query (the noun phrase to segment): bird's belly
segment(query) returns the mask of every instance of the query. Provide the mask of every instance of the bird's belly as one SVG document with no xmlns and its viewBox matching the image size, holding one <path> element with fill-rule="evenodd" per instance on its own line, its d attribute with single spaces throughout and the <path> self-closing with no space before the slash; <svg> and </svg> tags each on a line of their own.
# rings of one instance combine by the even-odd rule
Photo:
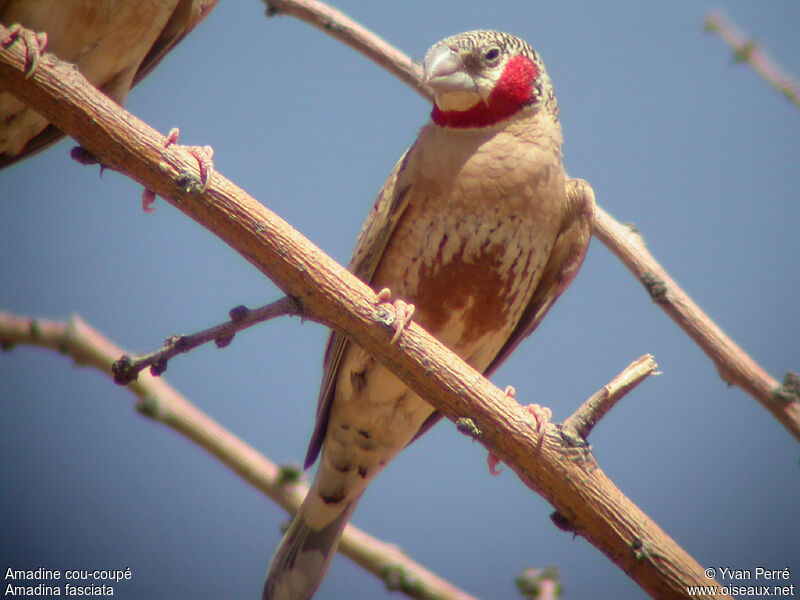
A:
<svg viewBox="0 0 800 600">
<path fill-rule="evenodd" d="M 415 304 L 416 308 L 413 319 L 478 370 L 485 370 L 513 332 L 537 284 L 553 243 L 534 211 L 527 214 L 479 214 L 469 211 L 416 210 L 398 225 L 386 248 L 372 282 L 374 289 L 389 287 L 393 296 Z M 434 409 L 366 352 L 351 343 L 343 357 L 336 384 L 320 469 L 314 485 L 322 501 L 319 513 L 322 524 L 324 511 L 334 514 L 334 507 L 357 496 L 371 479 L 410 442 Z"/>
<path fill-rule="evenodd" d="M 416 308 L 414 319 L 472 366 L 481 371 L 487 368 L 516 326 L 537 284 L 552 247 L 553 239 L 544 233 L 536 220 L 517 215 L 480 215 L 473 212 L 429 218 L 425 216 L 400 224 L 384 255 L 384 259 L 374 282 L 374 288 L 389 287 L 394 295 L 414 304 Z"/>
</svg>

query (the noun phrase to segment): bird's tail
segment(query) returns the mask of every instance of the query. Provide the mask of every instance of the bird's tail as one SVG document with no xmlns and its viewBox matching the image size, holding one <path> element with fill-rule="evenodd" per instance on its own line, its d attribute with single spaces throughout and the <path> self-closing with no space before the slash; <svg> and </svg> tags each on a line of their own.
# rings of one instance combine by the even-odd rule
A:
<svg viewBox="0 0 800 600">
<path fill-rule="evenodd" d="M 326 574 L 336 550 L 342 532 L 358 502 L 360 495 L 349 502 L 338 516 L 320 529 L 315 529 L 310 526 L 305 516 L 308 503 L 311 491 L 278 546 L 269 564 L 262 600 L 310 600 Z"/>
</svg>

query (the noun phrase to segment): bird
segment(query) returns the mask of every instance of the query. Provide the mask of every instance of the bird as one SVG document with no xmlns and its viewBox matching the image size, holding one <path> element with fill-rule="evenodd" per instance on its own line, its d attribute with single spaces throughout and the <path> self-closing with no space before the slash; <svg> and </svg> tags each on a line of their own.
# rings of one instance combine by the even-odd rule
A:
<svg viewBox="0 0 800 600">
<path fill-rule="evenodd" d="M 401 324 L 409 316 L 476 369 L 488 377 L 536 326 L 579 271 L 590 240 L 595 195 L 584 180 L 568 178 L 562 164 L 562 135 L 556 97 L 540 57 L 526 41 L 506 33 L 478 29 L 446 38 L 430 47 L 423 60 L 423 80 L 434 100 L 430 118 L 386 180 L 359 234 L 349 269 L 379 293 L 379 300 L 395 296 Z M 317 473 L 307 495 L 271 559 L 262 596 L 264 600 L 311 599 L 327 571 L 344 528 L 370 481 L 407 445 L 431 427 L 440 415 L 375 358 L 338 332 L 331 333 L 326 349 L 315 424 L 304 467 L 308 468 L 320 457 Z"/>
<path fill-rule="evenodd" d="M 27 45 L 29 76 L 34 71 L 45 46 L 60 59 L 74 64 L 91 83 L 123 107 L 131 87 L 148 75 L 167 53 L 210 13 L 219 0 L 0 0 L 0 22 L 11 30 L 10 43 L 19 39 Z M 0 93 L 0 168 L 6 167 L 50 146 L 63 137 L 63 133 L 41 116 L 9 93 Z"/>
</svg>

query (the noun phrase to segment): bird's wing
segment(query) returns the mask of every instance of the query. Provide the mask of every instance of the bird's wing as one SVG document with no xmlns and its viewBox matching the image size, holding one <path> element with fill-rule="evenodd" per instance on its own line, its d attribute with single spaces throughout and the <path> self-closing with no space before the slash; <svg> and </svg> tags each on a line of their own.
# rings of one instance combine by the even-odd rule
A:
<svg viewBox="0 0 800 600">
<path fill-rule="evenodd" d="M 380 261 L 388 241 L 407 205 L 407 195 L 410 184 L 404 176 L 409 157 L 413 149 L 413 145 L 402 157 L 384 184 L 359 234 L 354 252 L 349 265 L 349 270 L 366 283 L 370 284 Z M 309 445 L 305 461 L 306 469 L 315 462 L 324 440 L 336 381 L 341 362 L 348 344 L 347 338 L 341 333 L 333 331 L 329 338 L 324 356 L 322 385 L 319 394 L 315 426 Z"/>
<path fill-rule="evenodd" d="M 59 129 L 50 123 L 45 129 L 29 140 L 19 154 L 12 156 L 0 152 L 0 169 L 2 169 L 32 156 L 58 142 L 64 137 L 64 133 Z"/>
<path fill-rule="evenodd" d="M 133 80 L 134 86 L 150 73 L 160 62 L 165 55 L 169 52 L 205 18 L 217 4 L 218 0 L 180 0 L 174 10 L 161 33 L 141 63 Z"/>
<path fill-rule="evenodd" d="M 504 345 L 484 372 L 487 377 L 495 371 L 521 342 L 536 328 L 555 301 L 575 277 L 587 251 L 591 236 L 592 220 L 594 209 L 594 194 L 588 183 L 579 179 L 569 179 L 566 184 L 566 198 L 568 208 L 559 233 L 555 241 L 541 278 L 533 295 L 522 315 L 518 324 Z"/>
<path fill-rule="evenodd" d="M 174 48 L 184 37 L 206 17 L 219 0 L 179 0 L 163 29 L 139 65 L 131 86 L 135 85 L 153 70 L 168 52 Z M 49 123 L 46 128 L 28 141 L 20 152 L 13 156 L 0 153 L 0 169 L 4 168 L 31 156 L 47 148 L 60 140 L 65 135 L 56 127 Z M 117 85 L 116 78 L 108 82 L 97 82 L 95 86 L 114 98 L 116 95 L 112 86 Z M 8 0 L 0 0 L 0 13 L 8 2 Z M 129 90 L 125 89 L 121 99 L 123 105 L 126 94 Z"/>
</svg>

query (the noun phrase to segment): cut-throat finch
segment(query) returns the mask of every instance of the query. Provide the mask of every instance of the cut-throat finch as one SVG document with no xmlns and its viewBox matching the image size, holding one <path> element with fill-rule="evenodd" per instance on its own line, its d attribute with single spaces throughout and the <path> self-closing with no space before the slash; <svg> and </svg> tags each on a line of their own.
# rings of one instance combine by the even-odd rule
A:
<svg viewBox="0 0 800 600">
<path fill-rule="evenodd" d="M 393 296 L 415 306 L 412 318 L 476 369 L 489 376 L 536 326 L 575 276 L 583 260 L 590 239 L 593 196 L 587 183 L 568 178 L 562 166 L 562 137 L 557 104 L 550 80 L 538 55 L 523 39 L 495 31 L 470 31 L 440 41 L 427 52 L 423 63 L 424 81 L 435 97 L 431 118 L 388 177 L 360 233 L 349 269 L 377 291 L 388 288 Z M 402 449 L 439 419 L 434 409 L 370 355 L 338 333 L 332 333 L 327 346 L 316 424 L 304 466 L 309 467 L 321 455 L 318 471 L 308 495 L 273 556 L 262 597 L 271 600 L 310 599 L 324 578 L 343 530 L 366 486 Z M 409 306 L 395 301 L 399 313 Z"/>
</svg>

